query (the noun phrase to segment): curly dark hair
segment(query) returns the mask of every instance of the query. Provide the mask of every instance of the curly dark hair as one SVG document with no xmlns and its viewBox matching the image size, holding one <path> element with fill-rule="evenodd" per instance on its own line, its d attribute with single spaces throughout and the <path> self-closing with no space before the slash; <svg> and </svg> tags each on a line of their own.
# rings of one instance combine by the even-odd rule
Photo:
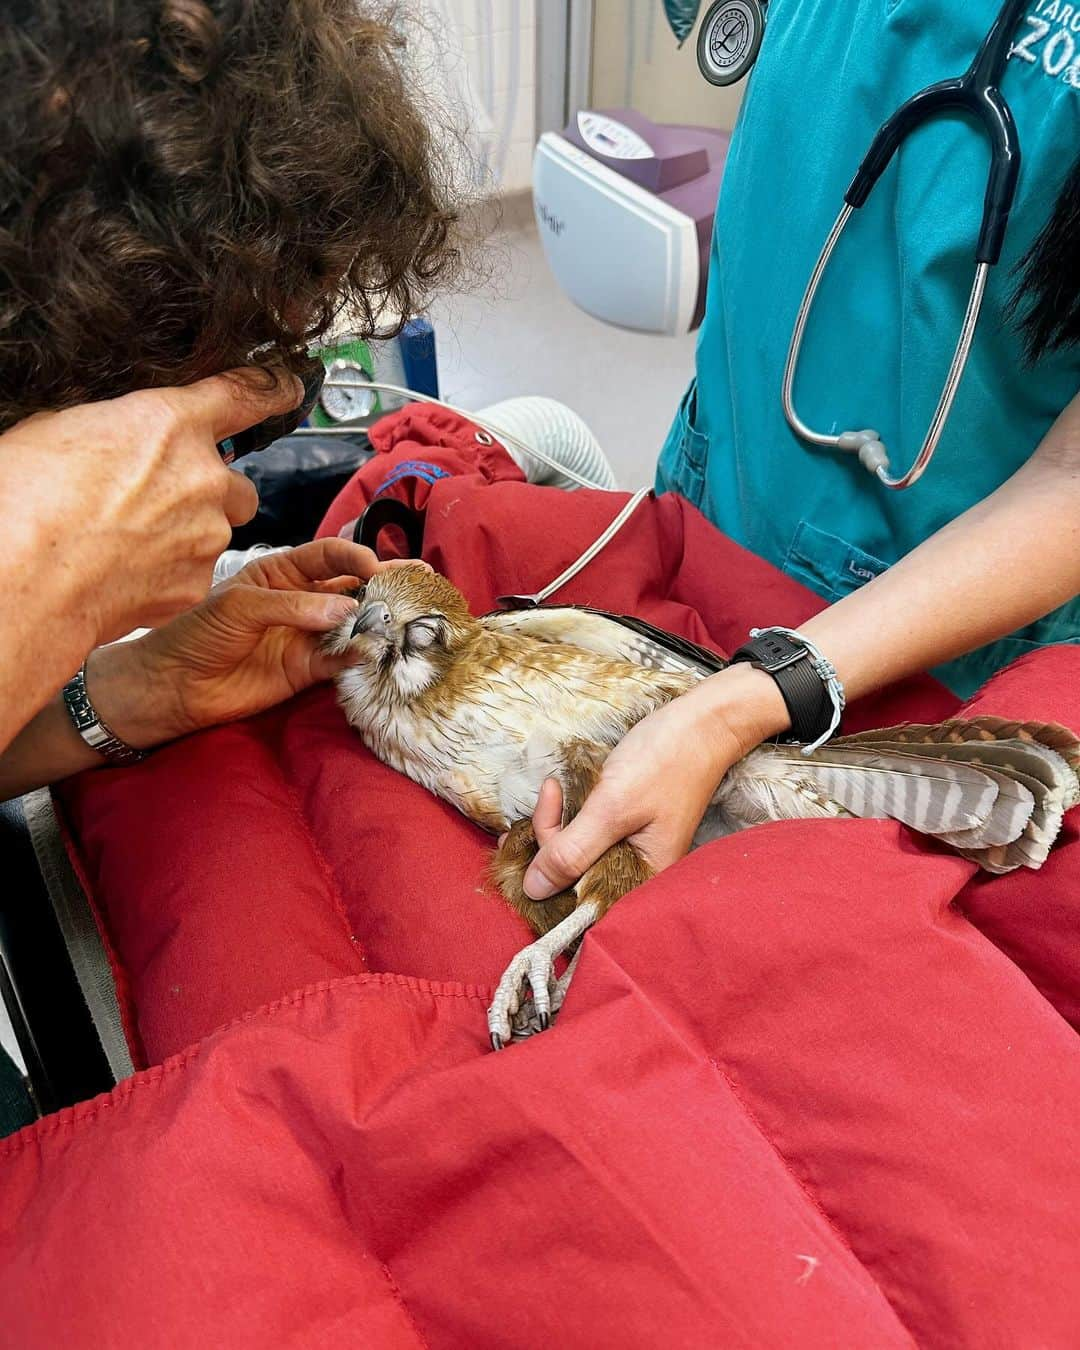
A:
<svg viewBox="0 0 1080 1350">
<path fill-rule="evenodd" d="M 324 335 L 344 304 L 358 317 L 351 331 L 374 332 L 382 312 L 409 318 L 458 261 L 448 143 L 436 142 L 406 73 L 397 11 L 360 0 L 7 0 L 0 16 L 0 428 L 31 413 L 166 384 L 181 384 L 255 359 L 300 367 L 306 345 Z"/>
</svg>

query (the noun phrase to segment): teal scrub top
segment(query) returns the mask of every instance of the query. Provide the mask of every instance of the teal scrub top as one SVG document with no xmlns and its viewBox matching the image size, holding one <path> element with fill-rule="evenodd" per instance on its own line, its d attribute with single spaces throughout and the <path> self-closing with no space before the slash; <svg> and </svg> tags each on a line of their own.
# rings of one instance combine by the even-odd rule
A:
<svg viewBox="0 0 1080 1350">
<path fill-rule="evenodd" d="M 807 447 L 788 427 L 781 408 L 781 381 L 792 328 L 806 284 L 851 179 L 880 124 L 918 88 L 965 71 L 1001 5 L 991 0 L 771 0 L 765 41 L 751 77 L 726 168 L 713 238 L 706 309 L 697 347 L 696 373 L 661 454 L 656 487 L 681 492 L 725 532 L 832 602 L 859 587 L 1002 484 L 1021 467 L 1080 387 L 1080 352 L 1074 347 L 1029 367 L 1005 308 L 1016 283 L 1014 269 L 1046 223 L 1080 145 L 1080 1 L 1034 0 L 1019 28 L 1002 86 L 1017 120 L 1023 157 L 1019 192 L 1002 261 L 994 270 L 970 362 L 943 440 L 925 477 L 905 492 L 889 492 L 849 455 Z M 894 474 L 907 470 L 923 440 L 957 340 L 971 284 L 988 167 L 987 141 L 969 122 L 955 117 L 929 125 L 906 142 L 864 209 L 854 215 L 822 283 L 808 329 L 795 392 L 798 412 L 817 431 L 876 428 L 888 447 Z M 968 696 L 994 671 L 1035 646 L 1080 640 L 1079 598 L 1040 622 L 936 672 L 961 696 Z M 1065 541 L 1031 541 L 1031 547 L 1066 547 Z M 940 577 L 943 598 L 951 579 Z"/>
</svg>

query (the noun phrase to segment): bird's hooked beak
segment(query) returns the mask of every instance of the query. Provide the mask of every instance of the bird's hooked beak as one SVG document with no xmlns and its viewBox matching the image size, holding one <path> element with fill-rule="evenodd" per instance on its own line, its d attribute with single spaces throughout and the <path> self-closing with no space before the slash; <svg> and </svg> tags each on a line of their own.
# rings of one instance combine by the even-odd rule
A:
<svg viewBox="0 0 1080 1350">
<path fill-rule="evenodd" d="M 367 634 L 385 637 L 389 635 L 392 615 L 388 606 L 380 600 L 367 602 L 360 610 L 353 624 L 350 636 L 354 638 Z"/>
</svg>

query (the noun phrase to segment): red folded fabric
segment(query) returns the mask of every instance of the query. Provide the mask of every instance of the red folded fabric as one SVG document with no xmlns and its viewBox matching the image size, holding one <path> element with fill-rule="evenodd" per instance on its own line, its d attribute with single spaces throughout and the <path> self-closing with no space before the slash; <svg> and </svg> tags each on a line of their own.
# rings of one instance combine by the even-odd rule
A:
<svg viewBox="0 0 1080 1350">
<path fill-rule="evenodd" d="M 323 688 L 253 721 L 190 738 L 129 769 L 82 776 L 60 793 L 78 858 L 129 991 L 128 1013 L 153 1067 L 109 1096 L 0 1142 L 0 1325 L 12 1345 L 503 1347 L 557 1340 L 567 1346 L 1075 1346 L 1080 1290 L 1073 1268 L 1080 1235 L 1080 1047 L 1069 1023 L 1080 1011 L 1080 856 L 1073 826 L 1044 872 L 983 880 L 971 865 L 887 822 L 794 822 L 752 830 L 702 849 L 619 904 L 588 936 L 570 996 L 552 1032 L 496 1056 L 488 1051 L 483 1012 L 490 986 L 527 932 L 481 881 L 490 842 L 456 813 L 368 756 Z M 502 593 L 534 591 L 567 565 L 617 512 L 622 496 L 534 488 L 463 420 L 413 409 L 375 428 L 376 456 L 341 495 L 323 529 L 335 533 L 381 490 L 426 510 L 425 553 L 483 611 Z M 650 502 L 558 599 L 631 612 L 725 652 L 753 625 L 797 625 L 821 605 L 812 594 L 720 535 L 675 496 Z M 979 711 L 1080 723 L 1080 649 L 1044 651 L 1000 674 L 975 701 Z M 852 708 L 851 727 L 949 716 L 957 701 L 925 678 Z"/>
</svg>

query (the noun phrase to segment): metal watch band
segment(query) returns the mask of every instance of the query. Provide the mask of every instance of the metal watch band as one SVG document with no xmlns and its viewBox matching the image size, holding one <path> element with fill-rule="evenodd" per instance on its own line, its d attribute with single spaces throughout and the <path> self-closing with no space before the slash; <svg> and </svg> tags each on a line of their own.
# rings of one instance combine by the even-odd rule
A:
<svg viewBox="0 0 1080 1350">
<path fill-rule="evenodd" d="M 86 688 L 85 663 L 63 688 L 63 698 L 74 727 L 85 743 L 113 765 L 126 765 L 138 762 L 146 757 L 146 752 L 129 745 L 114 734 L 98 715 L 91 702 Z"/>
<path fill-rule="evenodd" d="M 731 658 L 731 664 L 745 662 L 769 674 L 777 685 L 786 705 L 791 723 L 790 731 L 780 739 L 801 744 L 809 744 L 818 741 L 826 734 L 833 720 L 834 706 L 827 687 L 815 668 L 813 655 L 807 647 L 773 630 L 753 638 L 737 650 Z"/>
</svg>

